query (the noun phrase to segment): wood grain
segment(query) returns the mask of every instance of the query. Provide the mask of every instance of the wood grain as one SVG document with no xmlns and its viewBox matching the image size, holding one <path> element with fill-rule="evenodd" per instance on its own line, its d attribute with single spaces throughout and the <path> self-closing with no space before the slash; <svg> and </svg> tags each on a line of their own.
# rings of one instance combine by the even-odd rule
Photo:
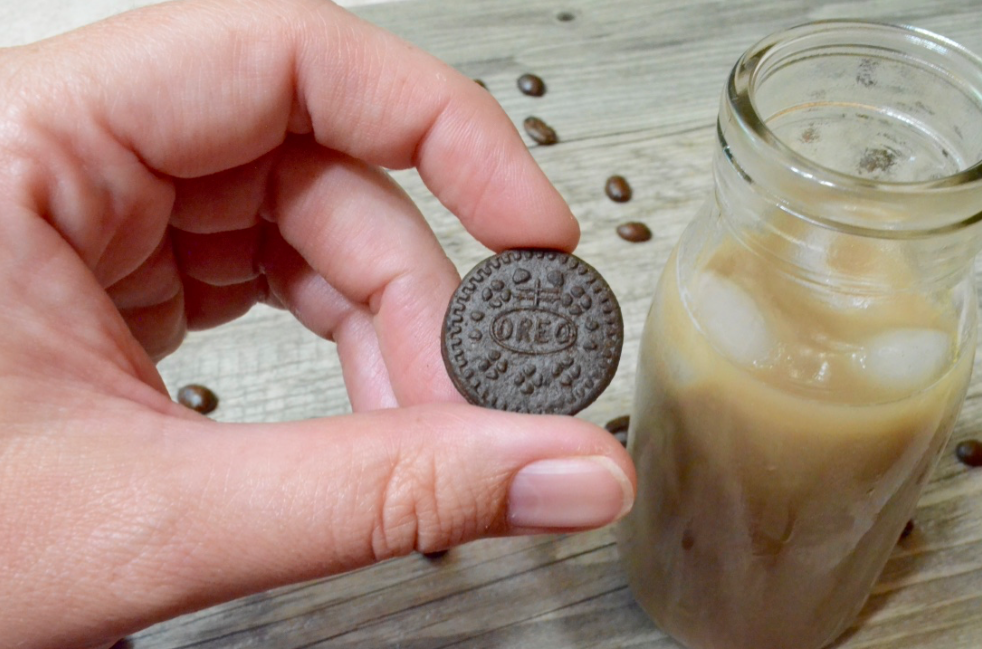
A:
<svg viewBox="0 0 982 649">
<path fill-rule="evenodd" d="M 538 115 L 558 131 L 559 145 L 533 148 L 536 158 L 582 220 L 583 236 L 578 254 L 603 272 L 621 301 L 626 325 L 625 360 L 609 390 L 580 416 L 600 424 L 629 410 L 640 330 L 656 278 L 684 225 L 709 193 L 714 124 L 722 85 L 731 65 L 748 46 L 770 32 L 814 19 L 856 17 L 913 24 L 940 32 L 982 53 L 982 8 L 976 0 L 920 2 L 910 0 L 843 2 L 760 0 L 670 2 L 666 0 L 464 0 L 412 0 L 358 9 L 359 14 L 446 60 L 466 74 L 483 80 L 519 128 L 524 117 Z M 477 542 L 454 550 L 438 561 L 411 556 L 345 575 L 262 594 L 158 625 L 131 639 L 135 649 L 328 648 L 474 649 L 669 648 L 677 647 L 646 619 L 627 593 L 609 530 L 580 535 Z M 949 448 L 919 505 L 914 534 L 899 544 L 858 623 L 839 644 L 840 649 L 976 649 L 982 645 L 982 471 L 971 472 L 955 462 Z M 229 421 L 274 421 L 331 415 L 349 410 L 332 346 L 305 331 L 283 313 L 258 308 L 243 319 L 211 332 L 196 334 L 160 368 L 173 393 L 184 382 L 210 385 L 223 399 L 214 418 Z M 488 254 L 426 190 L 413 171 L 394 174 L 419 205 L 461 272 Z M 977 369 L 954 439 L 982 434 L 982 380 Z M 603 195 L 604 179 L 615 173 L 627 176 L 635 191 L 632 202 L 617 205 Z M 628 220 L 645 222 L 656 235 L 649 243 L 631 244 L 616 237 L 615 225 Z M 540 99 L 520 94 L 514 80 L 526 71 L 545 78 L 549 92 Z"/>
</svg>

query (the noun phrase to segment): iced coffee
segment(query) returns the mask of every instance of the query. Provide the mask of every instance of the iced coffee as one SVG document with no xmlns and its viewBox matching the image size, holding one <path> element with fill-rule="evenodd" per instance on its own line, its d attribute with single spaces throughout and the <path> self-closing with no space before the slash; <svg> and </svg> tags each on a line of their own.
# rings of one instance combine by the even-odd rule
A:
<svg viewBox="0 0 982 649">
<path fill-rule="evenodd" d="M 638 472 L 638 495 L 633 510 L 618 528 L 620 550 L 634 596 L 661 628 L 691 649 L 820 649 L 851 626 L 903 530 L 957 418 L 967 388 L 976 344 L 977 302 L 972 265 L 982 243 L 982 59 L 949 40 L 919 29 L 864 22 L 820 21 L 765 37 L 739 58 L 724 86 L 716 129 L 712 194 L 678 243 L 660 279 L 643 334 L 628 445 Z"/>
<path fill-rule="evenodd" d="M 619 527 L 619 543 L 634 596 L 661 628 L 691 649 L 813 649 L 831 642 L 853 621 L 905 525 L 959 412 L 971 371 L 974 349 L 959 310 L 918 291 L 855 294 L 806 290 L 794 274 L 781 272 L 764 256 L 737 242 L 724 242 L 680 274 L 678 254 L 672 256 L 660 281 L 642 342 L 628 447 L 638 468 L 639 484 L 635 509 Z M 905 285 L 906 261 L 878 251 L 871 243 L 826 249 L 822 261 L 834 273 L 855 265 Z M 771 251 L 785 242 L 769 241 Z"/>
</svg>

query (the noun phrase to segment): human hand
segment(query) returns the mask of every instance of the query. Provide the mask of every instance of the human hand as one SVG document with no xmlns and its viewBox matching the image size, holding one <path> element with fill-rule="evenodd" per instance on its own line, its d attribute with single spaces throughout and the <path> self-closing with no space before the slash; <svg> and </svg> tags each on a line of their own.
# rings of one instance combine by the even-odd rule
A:
<svg viewBox="0 0 982 649">
<path fill-rule="evenodd" d="M 432 551 L 480 537 L 601 526 L 622 515 L 633 499 L 635 473 L 614 437 L 582 420 L 510 414 L 463 405 L 444 372 L 439 353 L 440 320 L 459 277 L 416 208 L 380 168 L 417 167 L 426 184 L 478 240 L 495 250 L 523 246 L 573 249 L 579 233 L 569 209 L 533 161 L 510 122 L 487 92 L 439 61 L 321 0 L 260 1 L 206 0 L 151 7 L 42 43 L 0 52 L 0 318 L 0 584 L 0 634 L 7 645 L 37 648 L 98 647 L 156 621 L 260 590 L 343 571 L 415 550 Z M 169 398 L 153 362 L 176 348 L 187 329 L 213 326 L 239 316 L 258 301 L 284 306 L 313 331 L 336 342 L 355 415 L 283 424 L 219 424 L 176 405 Z"/>
</svg>

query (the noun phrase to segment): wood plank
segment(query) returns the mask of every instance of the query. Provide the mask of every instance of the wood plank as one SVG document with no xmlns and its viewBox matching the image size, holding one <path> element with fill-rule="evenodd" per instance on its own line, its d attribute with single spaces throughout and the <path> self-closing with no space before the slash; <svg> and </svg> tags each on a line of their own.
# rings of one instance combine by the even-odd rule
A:
<svg viewBox="0 0 982 649">
<path fill-rule="evenodd" d="M 444 647 L 482 632 L 490 626 L 497 627 L 532 618 L 539 614 L 559 609 L 582 600 L 623 586 L 622 576 L 616 568 L 616 549 L 611 541 L 600 547 L 571 555 L 559 560 L 538 563 L 534 568 L 434 602 L 390 616 L 351 632 L 310 644 L 304 647 L 341 647 L 398 646 L 402 649 L 418 649 Z"/>
<path fill-rule="evenodd" d="M 678 645 L 648 621 L 640 607 L 636 603 L 625 585 L 616 589 L 519 623 L 508 625 L 448 646 L 454 649 L 510 649 L 520 647 L 534 647 L 538 649 L 628 649 L 634 647 L 649 649 L 677 649 Z"/>
<path fill-rule="evenodd" d="M 305 615 L 338 621 L 329 628 L 332 634 L 344 633 L 378 617 L 398 613 L 447 596 L 464 589 L 476 587 L 534 567 L 544 556 L 553 561 L 593 549 L 600 543 L 610 543 L 609 537 L 600 541 L 587 535 L 557 539 L 551 536 L 479 541 L 454 550 L 439 560 L 431 560 L 419 555 L 388 561 L 376 566 L 329 578 L 289 587 L 250 597 L 191 616 L 186 616 L 148 630 L 142 637 L 151 641 L 155 635 L 165 635 L 171 646 L 222 647 L 254 647 L 256 629 L 263 629 L 263 637 L 289 638 L 292 643 L 302 638 Z M 312 641 L 324 637 L 319 628 Z M 267 605 L 274 599 L 275 606 Z"/>
</svg>

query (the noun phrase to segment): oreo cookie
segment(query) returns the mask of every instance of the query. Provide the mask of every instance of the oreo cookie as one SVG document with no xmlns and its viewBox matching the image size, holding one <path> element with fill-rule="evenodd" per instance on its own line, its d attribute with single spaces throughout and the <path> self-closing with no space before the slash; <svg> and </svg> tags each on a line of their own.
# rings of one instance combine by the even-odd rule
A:
<svg viewBox="0 0 982 649">
<path fill-rule="evenodd" d="M 608 386 L 618 367 L 623 340 L 623 320 L 615 295 L 596 269 L 576 257 L 556 250 L 515 249 L 487 258 L 469 272 L 452 297 L 444 322 L 442 349 L 444 361 L 453 384 L 470 403 L 500 410 L 545 414 L 574 414 L 593 402 Z"/>
</svg>

